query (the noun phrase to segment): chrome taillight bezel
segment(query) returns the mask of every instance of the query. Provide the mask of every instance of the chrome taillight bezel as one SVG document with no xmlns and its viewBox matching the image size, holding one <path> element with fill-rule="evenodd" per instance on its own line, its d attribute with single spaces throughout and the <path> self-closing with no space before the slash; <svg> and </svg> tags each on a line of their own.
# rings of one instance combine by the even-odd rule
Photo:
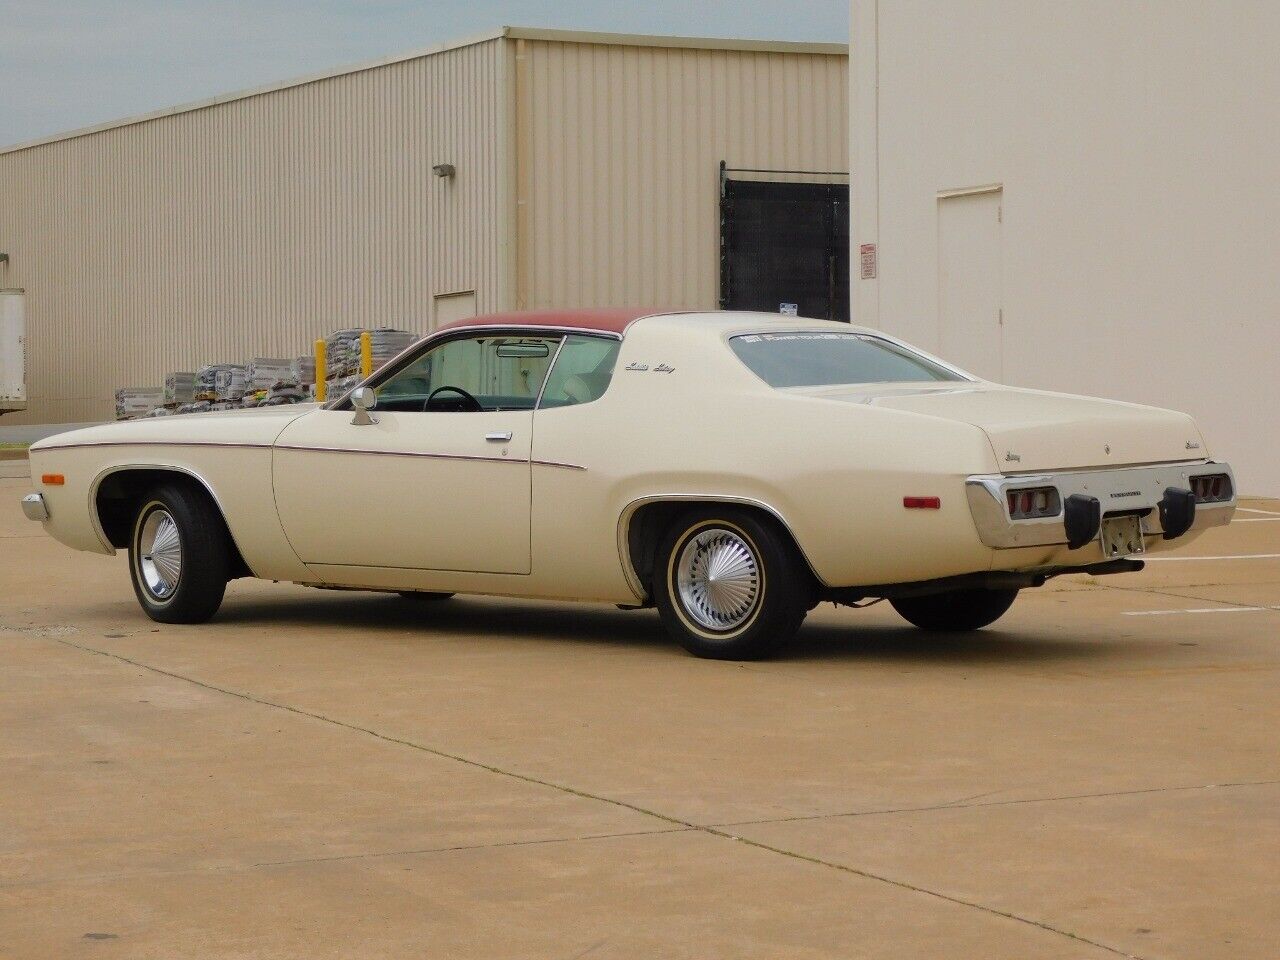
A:
<svg viewBox="0 0 1280 960">
<path fill-rule="evenodd" d="M 1056 487 L 1050 486 L 1030 486 L 1007 489 L 1005 499 L 1005 507 L 1011 521 L 1046 519 L 1062 514 L 1062 498 Z"/>
<path fill-rule="evenodd" d="M 1206 473 L 1189 477 L 1190 486 L 1198 504 L 1209 504 L 1227 502 L 1234 498 L 1234 491 L 1230 475 L 1225 473 Z"/>
</svg>

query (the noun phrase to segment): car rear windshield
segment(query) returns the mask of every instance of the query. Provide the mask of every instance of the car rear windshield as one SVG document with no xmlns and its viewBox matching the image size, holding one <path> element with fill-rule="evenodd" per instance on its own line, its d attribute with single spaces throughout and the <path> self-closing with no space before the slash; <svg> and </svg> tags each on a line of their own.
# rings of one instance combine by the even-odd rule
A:
<svg viewBox="0 0 1280 960">
<path fill-rule="evenodd" d="M 734 336 L 729 341 L 733 350 L 749 369 L 775 388 L 890 382 L 963 381 L 963 377 L 899 345 L 872 335 L 834 332 L 790 332 Z"/>
</svg>

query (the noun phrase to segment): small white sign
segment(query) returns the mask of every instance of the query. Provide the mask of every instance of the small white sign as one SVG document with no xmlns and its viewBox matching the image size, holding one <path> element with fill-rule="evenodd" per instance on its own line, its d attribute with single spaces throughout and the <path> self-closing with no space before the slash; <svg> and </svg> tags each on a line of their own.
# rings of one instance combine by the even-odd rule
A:
<svg viewBox="0 0 1280 960">
<path fill-rule="evenodd" d="M 860 245 L 860 263 L 861 267 L 860 276 L 864 280 L 877 278 L 877 246 L 874 242 Z"/>
<path fill-rule="evenodd" d="M 792 316 L 798 316 L 798 303 L 784 303 L 779 304 L 779 313 L 783 315 Z"/>
</svg>

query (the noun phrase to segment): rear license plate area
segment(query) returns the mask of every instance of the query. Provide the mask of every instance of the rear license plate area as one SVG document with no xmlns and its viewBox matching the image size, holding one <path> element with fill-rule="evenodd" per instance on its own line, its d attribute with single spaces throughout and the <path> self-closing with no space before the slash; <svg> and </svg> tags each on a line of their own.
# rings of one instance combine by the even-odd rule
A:
<svg viewBox="0 0 1280 960">
<path fill-rule="evenodd" d="M 1145 546 L 1142 534 L 1141 518 L 1137 516 L 1122 516 L 1116 517 L 1102 518 L 1100 535 L 1103 554 L 1108 559 L 1122 558 L 1144 553 Z"/>
</svg>

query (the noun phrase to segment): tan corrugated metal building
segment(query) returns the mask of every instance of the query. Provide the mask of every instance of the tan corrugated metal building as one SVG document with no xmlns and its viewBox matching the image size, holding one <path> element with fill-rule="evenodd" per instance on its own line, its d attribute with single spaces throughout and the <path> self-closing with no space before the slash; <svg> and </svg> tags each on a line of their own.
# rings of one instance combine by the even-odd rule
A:
<svg viewBox="0 0 1280 960">
<path fill-rule="evenodd" d="M 6 424 L 100 419 L 110 416 L 117 386 L 160 383 L 166 373 L 212 362 L 242 362 L 253 355 L 294 356 L 335 327 L 392 325 L 423 331 L 452 316 L 514 307 L 673 304 L 713 308 L 720 294 L 720 162 L 739 169 L 845 172 L 848 144 L 847 47 L 838 45 L 630 36 L 503 27 L 492 34 L 326 75 L 232 95 L 4 149 L 0 161 L 0 287 L 26 290 L 29 411 L 5 419 Z M 454 176 L 432 175 L 441 163 L 453 165 Z"/>
</svg>

